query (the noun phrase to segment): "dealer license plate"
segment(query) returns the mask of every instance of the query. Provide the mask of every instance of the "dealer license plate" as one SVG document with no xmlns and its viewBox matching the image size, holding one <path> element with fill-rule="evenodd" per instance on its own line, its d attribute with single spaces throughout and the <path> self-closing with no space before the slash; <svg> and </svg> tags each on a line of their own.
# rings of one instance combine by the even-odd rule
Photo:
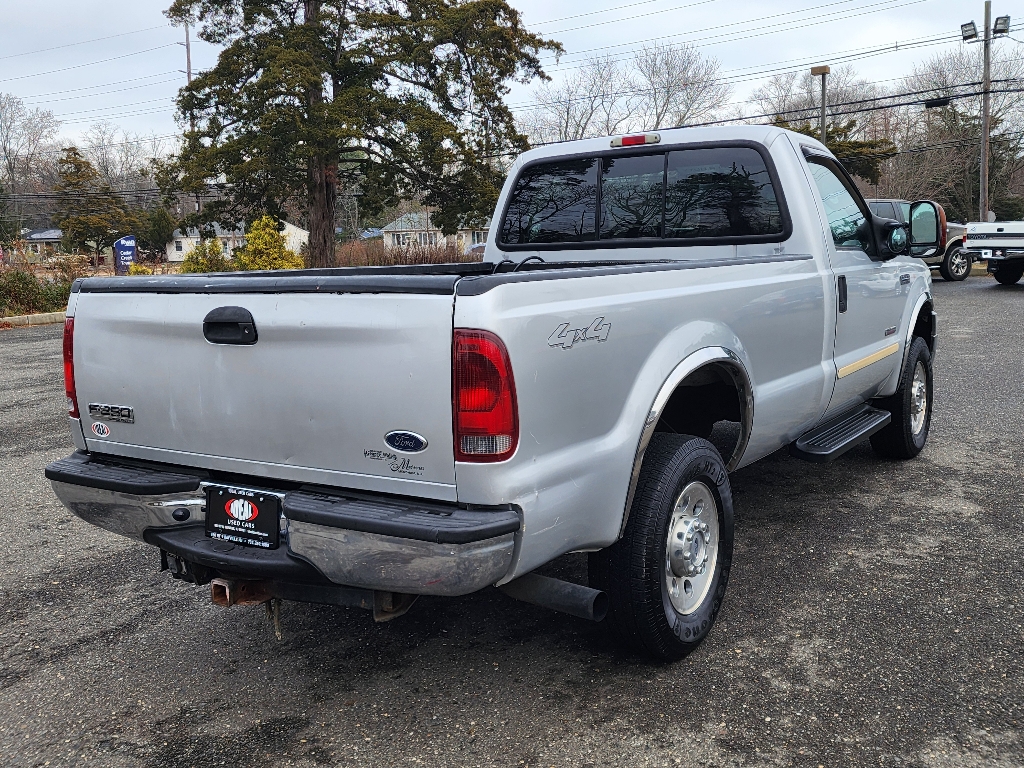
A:
<svg viewBox="0 0 1024 768">
<path fill-rule="evenodd" d="M 281 502 L 278 496 L 257 491 L 226 486 L 209 486 L 206 490 L 206 533 L 208 537 L 228 541 L 245 546 L 267 549 L 277 549 L 279 541 Z"/>
</svg>

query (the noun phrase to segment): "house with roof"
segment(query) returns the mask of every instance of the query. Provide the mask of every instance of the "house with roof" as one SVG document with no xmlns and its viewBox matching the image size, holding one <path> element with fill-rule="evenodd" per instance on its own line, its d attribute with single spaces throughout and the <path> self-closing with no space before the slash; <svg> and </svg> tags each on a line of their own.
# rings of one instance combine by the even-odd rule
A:
<svg viewBox="0 0 1024 768">
<path fill-rule="evenodd" d="M 425 246 L 446 245 L 454 245 L 463 253 L 486 243 L 490 222 L 489 218 L 481 229 L 467 228 L 458 230 L 455 235 L 446 236 L 430 222 L 429 212 L 414 212 L 402 215 L 382 228 L 383 242 L 386 247 L 407 247 L 414 244 Z"/>
<path fill-rule="evenodd" d="M 62 230 L 58 228 L 50 228 L 48 229 L 22 230 L 21 235 L 27 246 L 27 250 L 32 254 L 41 255 L 50 252 L 55 252 L 60 250 L 63 236 Z"/>
<path fill-rule="evenodd" d="M 171 240 L 167 244 L 165 249 L 166 261 L 171 262 L 182 262 L 187 254 L 200 243 L 201 239 L 198 230 L 193 228 L 185 231 L 178 229 L 174 230 Z M 215 237 L 220 240 L 225 255 L 231 256 L 235 249 L 243 247 L 245 243 L 245 231 L 238 229 L 229 230 L 216 223 L 213 225 Z M 282 233 L 284 237 L 286 248 L 300 254 L 303 245 L 308 243 L 309 235 L 308 231 L 285 221 Z"/>
</svg>

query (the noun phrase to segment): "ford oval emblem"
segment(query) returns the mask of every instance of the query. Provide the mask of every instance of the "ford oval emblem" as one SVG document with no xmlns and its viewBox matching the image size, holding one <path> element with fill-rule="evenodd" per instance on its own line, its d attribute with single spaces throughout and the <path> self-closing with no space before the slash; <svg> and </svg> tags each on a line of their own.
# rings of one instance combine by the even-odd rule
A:
<svg viewBox="0 0 1024 768">
<path fill-rule="evenodd" d="M 387 445 L 397 451 L 405 453 L 417 453 L 425 450 L 428 444 L 427 440 L 418 434 L 406 431 L 392 431 L 385 436 L 384 440 Z"/>
</svg>

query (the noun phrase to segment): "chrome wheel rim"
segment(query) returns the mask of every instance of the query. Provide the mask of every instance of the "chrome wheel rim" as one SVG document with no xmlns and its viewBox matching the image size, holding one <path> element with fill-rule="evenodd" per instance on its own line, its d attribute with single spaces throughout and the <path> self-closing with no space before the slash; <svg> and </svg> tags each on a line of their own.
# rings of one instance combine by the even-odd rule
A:
<svg viewBox="0 0 1024 768">
<path fill-rule="evenodd" d="M 915 367 L 911 390 L 911 423 L 912 433 L 916 436 L 922 432 L 925 426 L 928 407 L 927 372 L 923 362 L 918 361 Z"/>
<path fill-rule="evenodd" d="M 665 552 L 665 579 L 667 592 L 673 608 L 681 615 L 693 613 L 704 601 L 711 586 L 716 567 L 719 547 L 719 517 L 714 495 L 702 481 L 693 481 L 684 487 L 674 504 L 669 524 Z"/>
<path fill-rule="evenodd" d="M 951 253 L 949 259 L 950 270 L 954 275 L 958 276 L 966 274 L 970 267 L 970 263 L 968 258 L 963 250 L 959 249 Z"/>
</svg>

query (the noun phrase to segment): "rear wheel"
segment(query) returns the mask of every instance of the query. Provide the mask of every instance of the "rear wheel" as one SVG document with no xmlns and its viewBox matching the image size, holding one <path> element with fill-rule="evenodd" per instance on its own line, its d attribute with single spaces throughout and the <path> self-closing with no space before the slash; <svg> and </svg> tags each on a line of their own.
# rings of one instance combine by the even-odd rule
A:
<svg viewBox="0 0 1024 768">
<path fill-rule="evenodd" d="M 914 457 L 923 449 L 928 436 L 932 407 L 932 367 L 931 354 L 927 344 L 922 337 L 914 337 L 901 376 L 900 384 L 895 394 L 878 402 L 879 406 L 892 414 L 891 423 L 871 437 L 870 442 L 876 453 L 887 458 L 896 459 L 909 459 Z"/>
<path fill-rule="evenodd" d="M 590 556 L 591 584 L 609 594 L 608 625 L 634 651 L 664 660 L 678 660 L 698 647 L 710 630 L 721 606 L 731 569 L 733 540 L 733 515 L 730 485 L 724 462 L 714 446 L 704 439 L 681 435 L 656 433 L 648 446 L 624 536 L 614 545 Z"/>
<path fill-rule="evenodd" d="M 994 275 L 996 281 L 1003 285 L 1011 285 L 1017 283 L 1024 275 L 1024 263 L 1019 262 L 1011 264 L 1002 263 L 995 268 Z"/>
<path fill-rule="evenodd" d="M 949 249 L 945 255 L 942 262 L 939 267 L 939 271 L 942 277 L 948 281 L 962 281 L 968 276 L 971 270 L 971 259 L 968 253 L 958 245 Z"/>
</svg>

